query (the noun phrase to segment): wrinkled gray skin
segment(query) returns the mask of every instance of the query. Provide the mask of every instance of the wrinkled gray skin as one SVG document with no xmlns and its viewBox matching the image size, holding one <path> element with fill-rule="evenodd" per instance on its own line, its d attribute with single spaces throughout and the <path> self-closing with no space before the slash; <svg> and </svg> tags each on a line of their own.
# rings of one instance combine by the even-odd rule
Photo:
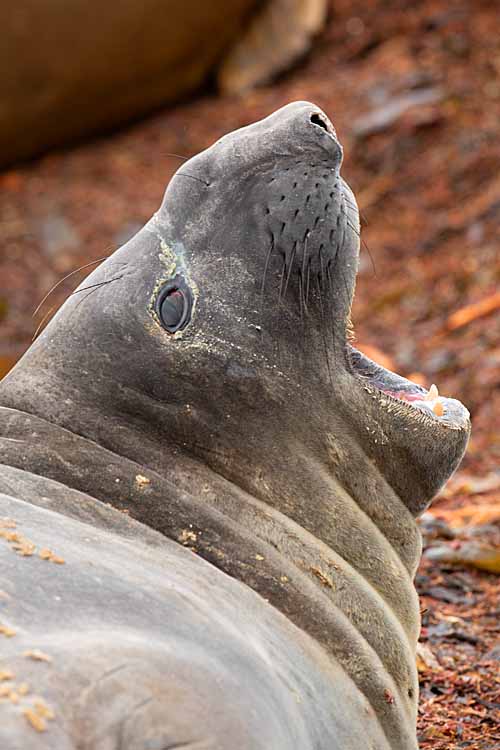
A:
<svg viewBox="0 0 500 750">
<path fill-rule="evenodd" d="M 19 556 L 7 538 L 0 538 L 0 623 L 17 631 L 10 637 L 1 634 L 0 670 L 12 670 L 14 683 L 29 682 L 29 692 L 16 703 L 0 698 L 0 745 L 3 750 L 163 750 L 180 747 L 201 750 L 342 750 L 415 748 L 417 688 L 414 654 L 419 628 L 419 607 L 412 580 L 422 547 L 415 519 L 458 464 L 470 433 L 467 410 L 449 398 L 443 418 L 421 411 L 382 392 L 419 388 L 365 359 L 345 342 L 358 258 L 358 215 L 354 197 L 339 175 L 342 152 L 330 122 L 313 104 L 301 102 L 288 105 L 260 122 L 230 134 L 182 166 L 169 185 L 161 209 L 133 239 L 88 277 L 0 386 L 1 515 L 15 520 L 17 532 L 37 546 L 34 555 Z M 154 310 L 157 296 L 172 277 L 182 277 L 196 299 L 189 324 L 180 333 L 167 333 Z M 22 712 L 40 695 L 55 715 L 40 733 Z M 38 557 L 44 547 L 65 559 L 62 565 Z M 52 659 L 38 662 L 22 654 L 37 648 Z"/>
</svg>

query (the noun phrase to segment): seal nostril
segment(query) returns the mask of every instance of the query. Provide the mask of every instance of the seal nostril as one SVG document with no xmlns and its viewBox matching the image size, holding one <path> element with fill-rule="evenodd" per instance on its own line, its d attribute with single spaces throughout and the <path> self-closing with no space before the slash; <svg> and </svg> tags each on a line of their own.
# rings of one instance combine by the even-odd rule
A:
<svg viewBox="0 0 500 750">
<path fill-rule="evenodd" d="M 320 127 L 326 131 L 326 132 L 330 132 L 329 131 L 327 124 L 323 119 L 318 113 L 315 113 L 311 115 L 310 120 L 313 124 Z"/>
</svg>

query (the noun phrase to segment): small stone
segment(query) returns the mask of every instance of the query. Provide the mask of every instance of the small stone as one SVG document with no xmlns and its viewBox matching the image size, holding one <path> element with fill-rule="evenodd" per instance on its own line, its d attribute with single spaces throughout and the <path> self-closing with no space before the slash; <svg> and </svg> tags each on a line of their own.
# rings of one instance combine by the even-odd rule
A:
<svg viewBox="0 0 500 750">
<path fill-rule="evenodd" d="M 58 565 L 65 564 L 65 559 L 57 555 L 53 554 L 50 560 L 51 563 L 58 564 Z"/>
<path fill-rule="evenodd" d="M 183 529 L 180 534 L 178 538 L 179 542 L 185 545 L 189 544 L 189 543 L 197 541 L 197 535 L 194 531 L 187 529 Z"/>
<path fill-rule="evenodd" d="M 64 564 L 65 560 L 61 557 L 57 555 L 51 550 L 47 548 L 42 548 L 39 553 L 39 557 L 44 560 L 58 564 Z"/>
<path fill-rule="evenodd" d="M 53 720 L 55 716 L 54 712 L 52 710 L 44 701 L 40 699 L 36 699 L 34 702 L 35 709 L 38 715 L 49 720 Z"/>
<path fill-rule="evenodd" d="M 31 708 L 25 708 L 22 713 L 30 724 L 36 731 L 41 732 L 46 731 L 46 723 L 44 719 L 40 716 Z"/>
<path fill-rule="evenodd" d="M 9 542 L 20 542 L 20 537 L 18 533 L 14 531 L 4 530 L 0 525 L 0 537 L 1 537 L 5 539 Z"/>
<path fill-rule="evenodd" d="M 12 548 L 18 555 L 25 556 L 32 556 L 36 550 L 36 546 L 30 541 L 21 536 L 12 544 Z"/>
<path fill-rule="evenodd" d="M 1 625 L 0 623 L 0 634 L 5 636 L 9 638 L 14 636 L 15 634 L 16 636 L 16 631 L 12 628 L 6 625 Z"/>
<path fill-rule="evenodd" d="M 0 519 L 0 528 L 11 529 L 15 529 L 16 527 L 16 522 L 12 519 L 4 517 Z"/>
<path fill-rule="evenodd" d="M 34 659 L 32 660 L 38 661 L 51 662 L 52 658 L 48 655 L 40 650 L 36 649 L 31 649 L 33 650 L 28 650 L 23 653 L 23 657 Z"/>
</svg>

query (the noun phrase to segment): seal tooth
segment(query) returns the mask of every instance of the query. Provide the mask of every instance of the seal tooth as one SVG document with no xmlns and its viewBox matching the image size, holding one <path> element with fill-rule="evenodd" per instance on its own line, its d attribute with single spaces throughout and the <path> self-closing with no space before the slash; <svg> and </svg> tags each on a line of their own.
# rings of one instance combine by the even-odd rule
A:
<svg viewBox="0 0 500 750">
<path fill-rule="evenodd" d="M 425 401 L 433 401 L 439 398 L 439 394 L 437 386 L 434 384 L 432 384 L 428 392 L 424 398 Z"/>
</svg>

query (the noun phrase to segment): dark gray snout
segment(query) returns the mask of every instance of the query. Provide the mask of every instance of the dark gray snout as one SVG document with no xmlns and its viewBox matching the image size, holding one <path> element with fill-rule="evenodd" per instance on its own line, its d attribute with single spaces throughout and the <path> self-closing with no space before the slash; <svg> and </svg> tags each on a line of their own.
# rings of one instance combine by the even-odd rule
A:
<svg viewBox="0 0 500 750">
<path fill-rule="evenodd" d="M 322 130 L 324 134 L 319 134 L 321 138 L 326 138 L 330 140 L 335 154 L 336 154 L 339 164 L 342 162 L 343 156 L 343 149 L 337 138 L 336 132 L 329 118 L 320 110 L 312 113 L 309 117 L 309 123 L 312 124 L 313 128 Z"/>
<path fill-rule="evenodd" d="M 308 102 L 294 102 L 285 106 L 266 119 L 262 121 L 273 132 L 285 142 L 291 137 L 302 146 L 306 143 L 315 150 L 319 146 L 322 151 L 326 151 L 335 162 L 340 164 L 343 156 L 343 151 L 332 123 L 324 112 L 316 106 Z"/>
</svg>

